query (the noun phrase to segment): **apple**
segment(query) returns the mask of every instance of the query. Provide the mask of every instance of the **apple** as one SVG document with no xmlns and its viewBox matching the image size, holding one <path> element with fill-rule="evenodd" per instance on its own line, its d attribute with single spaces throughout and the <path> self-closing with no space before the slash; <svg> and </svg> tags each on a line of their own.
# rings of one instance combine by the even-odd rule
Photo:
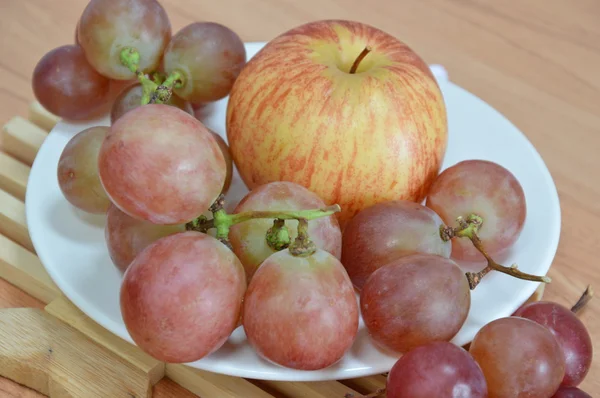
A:
<svg viewBox="0 0 600 398">
<path fill-rule="evenodd" d="M 282 34 L 267 44 L 244 68 L 232 88 L 227 111 L 227 134 L 232 156 L 243 180 L 249 189 L 274 181 L 289 181 L 299 184 L 316 193 L 328 204 L 341 204 L 340 221 L 342 225 L 357 212 L 378 202 L 401 199 L 419 202 L 425 197 L 431 184 L 439 172 L 447 144 L 447 121 L 445 105 L 438 84 L 425 62 L 405 44 L 394 37 L 374 27 L 353 21 L 327 20 L 305 24 Z"/>
</svg>

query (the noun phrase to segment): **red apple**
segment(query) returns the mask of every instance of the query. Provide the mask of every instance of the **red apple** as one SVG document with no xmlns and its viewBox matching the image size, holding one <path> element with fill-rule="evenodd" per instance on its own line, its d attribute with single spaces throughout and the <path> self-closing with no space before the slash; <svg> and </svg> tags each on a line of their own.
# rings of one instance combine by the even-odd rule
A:
<svg viewBox="0 0 600 398">
<path fill-rule="evenodd" d="M 328 204 L 339 203 L 343 209 L 340 218 L 342 224 L 360 210 L 379 202 L 398 199 L 421 201 L 439 172 L 447 144 L 447 122 L 445 106 L 438 84 L 424 61 L 404 43 L 379 29 L 357 22 L 332 20 L 314 22 L 293 29 L 272 40 L 243 69 L 232 89 L 227 110 L 227 131 L 231 152 L 243 180 L 250 189 L 274 181 L 291 181 L 304 186 L 318 195 Z M 350 72 L 356 62 L 357 69 Z"/>
</svg>

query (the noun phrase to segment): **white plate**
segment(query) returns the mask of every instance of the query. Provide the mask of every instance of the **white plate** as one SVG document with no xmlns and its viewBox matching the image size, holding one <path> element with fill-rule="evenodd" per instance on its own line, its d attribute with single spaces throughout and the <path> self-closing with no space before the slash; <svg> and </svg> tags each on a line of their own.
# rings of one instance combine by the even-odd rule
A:
<svg viewBox="0 0 600 398">
<path fill-rule="evenodd" d="M 100 124 L 108 126 L 108 118 L 86 123 L 60 123 L 52 130 L 40 149 L 31 171 L 26 198 L 27 221 L 32 240 L 39 257 L 56 284 L 71 301 L 91 318 L 113 333 L 132 343 L 122 320 L 119 305 L 119 291 L 121 275 L 112 264 L 105 245 L 103 227 L 104 217 L 85 215 L 75 210 L 63 197 L 58 185 L 56 173 L 58 160 L 63 148 L 72 136 L 86 127 Z M 443 168 L 465 159 L 478 158 L 494 161 L 511 170 L 522 184 L 528 204 L 528 214 L 522 235 L 504 261 L 509 264 L 518 263 L 523 271 L 538 274 L 547 274 L 557 248 L 560 231 L 560 209 L 557 193 L 552 179 L 540 156 L 521 132 L 499 113 L 481 100 L 447 80 L 442 72 L 437 74 L 446 101 L 449 117 L 449 145 Z M 361 321 L 359 336 L 351 349 L 341 361 L 327 369 L 316 371 L 297 371 L 278 367 L 258 357 L 247 343 L 242 328 L 238 328 L 219 351 L 189 366 L 219 373 L 258 379 L 308 381 L 351 378 L 387 372 L 397 358 L 374 347 Z M 499 273 L 491 273 L 472 294 L 472 306 L 467 321 L 453 341 L 460 345 L 468 343 L 482 326 L 495 319 L 511 315 L 534 291 L 539 284 L 517 280 Z M 204 121 L 211 128 L 225 137 L 226 98 L 210 108 Z M 233 206 L 247 192 L 236 171 L 228 205 Z M 248 57 L 254 56 L 264 43 L 251 43 L 247 45 Z"/>
</svg>

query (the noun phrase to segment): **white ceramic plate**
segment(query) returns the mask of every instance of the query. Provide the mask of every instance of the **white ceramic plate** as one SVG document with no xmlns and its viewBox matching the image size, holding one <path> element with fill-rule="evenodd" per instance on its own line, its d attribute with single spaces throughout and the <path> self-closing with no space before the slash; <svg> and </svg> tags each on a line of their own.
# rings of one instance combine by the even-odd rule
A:
<svg viewBox="0 0 600 398">
<path fill-rule="evenodd" d="M 86 215 L 74 209 L 63 197 L 58 185 L 56 173 L 59 156 L 70 138 L 82 129 L 95 125 L 108 125 L 108 118 L 84 123 L 60 123 L 52 130 L 39 151 L 30 175 L 26 201 L 28 227 L 37 253 L 53 280 L 67 297 L 88 316 L 113 333 L 132 343 L 122 320 L 119 305 L 119 292 L 121 275 L 112 264 L 104 244 L 104 217 Z M 557 193 L 552 179 L 540 156 L 521 132 L 500 114 L 481 100 L 447 80 L 442 69 L 434 70 L 444 95 L 449 115 L 449 143 L 444 168 L 466 159 L 477 158 L 495 161 L 512 171 L 523 186 L 528 204 L 528 214 L 522 235 L 511 251 L 503 260 L 507 264 L 518 263 L 523 271 L 544 275 L 549 269 L 558 244 L 560 229 L 560 209 Z M 359 336 L 351 349 L 341 361 L 329 368 L 317 371 L 296 371 L 279 367 L 259 358 L 247 343 L 242 327 L 238 328 L 222 348 L 210 356 L 188 365 L 197 368 L 236 376 L 260 379 L 306 381 L 353 378 L 385 372 L 389 370 L 397 358 L 374 347 L 361 321 Z M 452 342 L 461 345 L 468 343 L 482 326 L 495 319 L 511 315 L 534 291 L 539 284 L 519 280 L 497 273 L 491 273 L 472 294 L 472 306 L 467 321 Z M 226 98 L 208 109 L 204 121 L 209 127 L 225 137 Z M 232 207 L 248 192 L 235 170 L 233 186 L 227 200 Z M 248 57 L 254 56 L 264 43 L 251 43 L 247 45 Z"/>
</svg>

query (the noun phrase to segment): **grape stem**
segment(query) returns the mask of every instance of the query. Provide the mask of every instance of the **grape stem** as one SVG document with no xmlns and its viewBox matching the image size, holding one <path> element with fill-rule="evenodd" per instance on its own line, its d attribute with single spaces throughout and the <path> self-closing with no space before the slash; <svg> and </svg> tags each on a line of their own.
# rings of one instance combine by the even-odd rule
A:
<svg viewBox="0 0 600 398">
<path fill-rule="evenodd" d="M 308 231 L 308 220 L 304 218 L 300 218 L 298 226 L 298 233 L 296 238 L 293 243 L 289 246 L 289 250 L 292 255 L 298 257 L 306 257 L 312 255 L 317 249 L 315 243 L 309 238 Z"/>
<path fill-rule="evenodd" d="M 286 220 L 296 220 L 300 221 L 298 228 L 298 237 L 303 234 L 305 241 L 309 241 L 306 227 L 302 221 L 306 221 L 333 215 L 342 210 L 338 204 L 319 209 L 282 211 L 250 211 L 233 214 L 228 214 L 224 208 L 224 198 L 221 194 L 210 208 L 214 219 L 208 220 L 203 215 L 186 224 L 186 229 L 206 233 L 209 229 L 216 228 L 217 232 L 216 236 L 220 241 L 229 246 L 228 238 L 230 227 L 237 224 L 254 219 L 277 219 L 283 222 Z M 271 238 L 273 246 L 286 247 L 289 245 L 289 232 L 287 235 L 283 232 L 279 232 L 275 231 Z M 283 223 L 280 229 L 287 229 Z"/>
<path fill-rule="evenodd" d="M 368 53 L 372 51 L 371 47 L 367 45 L 358 56 L 353 63 L 349 72 L 351 74 L 355 74 L 358 68 L 361 61 L 365 58 Z"/>
<path fill-rule="evenodd" d="M 443 226 L 440 227 L 440 234 L 443 240 L 447 241 L 455 237 L 467 238 L 470 239 L 476 249 L 484 256 L 487 261 L 487 266 L 482 270 L 475 273 L 467 271 L 466 275 L 471 290 L 475 289 L 484 277 L 491 271 L 496 271 L 504 273 L 519 279 L 546 283 L 550 283 L 551 279 L 546 276 L 538 276 L 522 272 L 518 268 L 517 264 L 513 264 L 510 268 L 496 262 L 488 255 L 477 233 L 483 223 L 483 219 L 479 215 L 470 214 L 465 221 L 461 216 L 457 220 L 459 227 L 455 228 Z"/>
<path fill-rule="evenodd" d="M 288 247 L 289 247 L 291 239 L 290 238 L 288 229 L 285 225 L 285 220 L 278 218 L 274 220 L 273 225 L 267 232 L 266 236 L 266 240 L 269 247 L 276 251 L 280 251 Z"/>
<path fill-rule="evenodd" d="M 173 87 L 181 87 L 183 84 L 182 75 L 179 71 L 175 71 L 165 78 L 161 84 L 162 75 L 158 72 L 153 73 L 151 78 L 139 70 L 140 54 L 135 48 L 127 47 L 120 52 L 120 59 L 122 64 L 135 74 L 142 87 L 142 94 L 141 103 L 142 105 L 158 103 L 164 103 L 168 102 L 172 94 Z"/>
<path fill-rule="evenodd" d="M 349 393 L 345 394 L 344 398 L 370 398 L 383 397 L 386 392 L 386 388 L 380 388 L 374 392 L 367 395 L 360 395 L 356 396 L 355 394 L 351 393 Z"/>
<path fill-rule="evenodd" d="M 577 302 L 571 307 L 571 311 L 576 314 L 578 314 L 587 305 L 589 301 L 593 298 L 594 292 L 591 285 L 588 285 L 586 289 L 581 296 Z"/>
</svg>

